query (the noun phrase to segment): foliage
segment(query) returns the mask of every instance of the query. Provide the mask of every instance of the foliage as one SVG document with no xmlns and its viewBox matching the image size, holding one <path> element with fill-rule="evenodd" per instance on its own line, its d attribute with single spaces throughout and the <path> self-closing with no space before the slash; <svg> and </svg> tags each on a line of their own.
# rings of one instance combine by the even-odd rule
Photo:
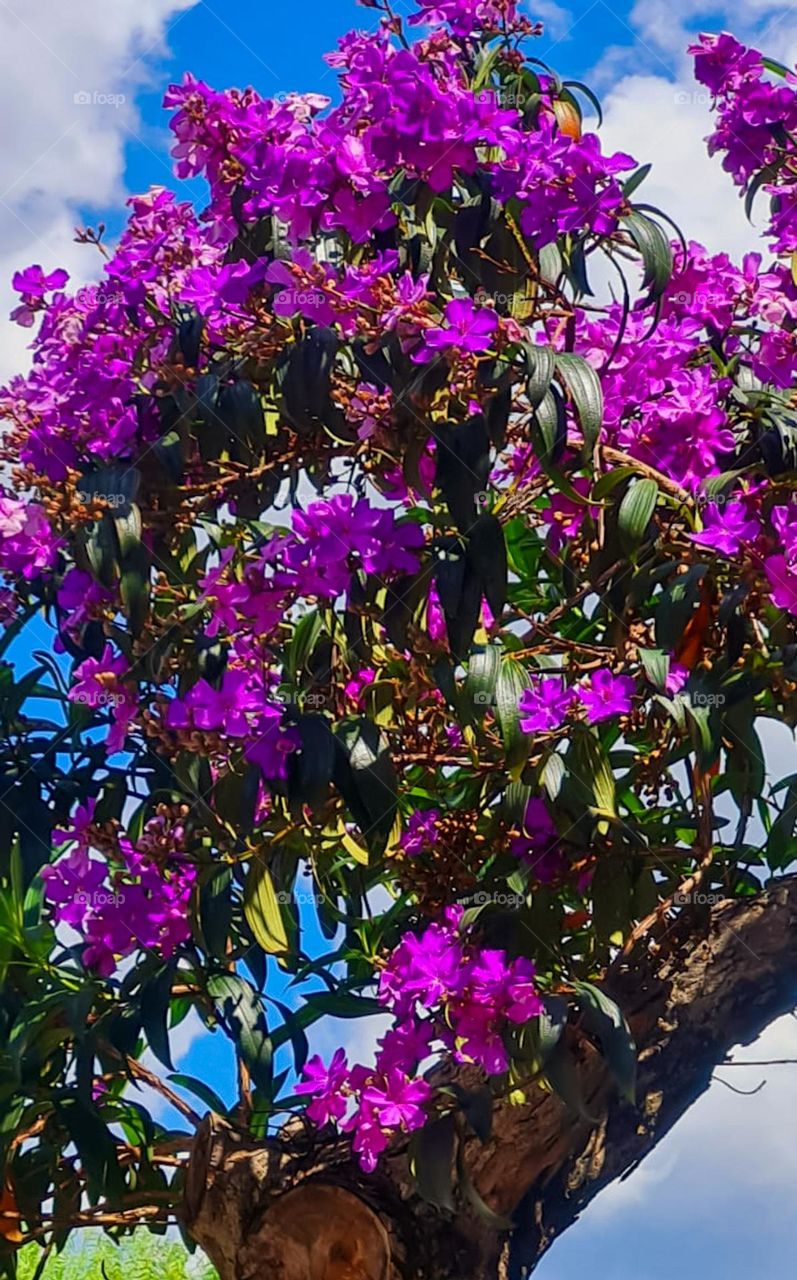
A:
<svg viewBox="0 0 797 1280">
<path fill-rule="evenodd" d="M 205 175 L 211 201 L 200 217 L 161 188 L 137 198 L 115 250 L 90 228 L 81 237 L 105 254 L 103 283 L 71 296 L 64 272 L 20 271 L 18 322 L 36 328 L 33 368 L 0 395 L 15 491 L 0 498 L 3 656 L 36 616 L 50 623 L 53 643 L 29 671 L 0 669 L 0 764 L 5 821 L 0 832 L 0 1138 L 6 1267 L 22 1239 L 63 1241 L 76 1221 L 127 1229 L 129 1208 L 162 1228 L 180 1201 L 185 1141 L 146 1109 L 130 1082 L 161 1088 L 193 1125 L 198 1105 L 226 1110 L 212 1083 L 173 1074 L 171 1033 L 190 1012 L 234 1043 L 241 1067 L 234 1122 L 263 1137 L 300 1107 L 319 1125 L 339 1125 L 369 1170 L 390 1142 L 411 1140 L 420 1189 L 446 1207 L 453 1191 L 439 1182 L 466 1127 L 485 1138 L 493 1099 L 544 1079 L 578 1110 L 567 1067 L 572 1035 L 587 1035 L 602 1049 L 624 1095 L 634 1100 L 634 1047 L 622 1016 L 600 986 L 608 964 L 674 913 L 694 908 L 682 885 L 745 895 L 795 862 L 795 774 L 768 789 L 759 730 L 762 720 L 797 721 L 797 547 L 794 383 L 797 301 L 793 262 L 795 79 L 728 37 L 703 37 L 696 66 L 719 103 L 718 149 L 749 128 L 751 148 L 725 162 L 751 200 L 762 186 L 771 194 L 775 260 L 732 263 L 680 238 L 642 196 L 647 167 L 604 151 L 582 118 L 593 97 L 534 58 L 535 27 L 507 0 L 423 2 L 407 26 L 374 0 L 383 17 L 375 33 L 347 35 L 329 60 L 339 73 L 340 100 L 213 90 L 190 77 L 168 91 L 178 176 Z M 364 1017 L 382 1009 L 394 1015 L 374 1065 L 308 1059 L 308 1030 L 323 1019 Z M 442 1089 L 418 1070 L 431 1054 L 479 1065 L 483 1089 Z M 608 272 L 617 302 L 591 292 Z M 157 1078 L 139 1060 L 148 1048 L 164 1068 Z"/>
<path fill-rule="evenodd" d="M 82 1239 L 79 1244 L 51 1257 L 40 1277 L 35 1277 L 36 1267 L 41 1263 L 41 1251 L 34 1246 L 25 1246 L 19 1255 L 18 1280 L 214 1280 L 216 1271 L 197 1254 L 190 1258 L 181 1244 L 152 1235 L 144 1230 L 139 1230 L 117 1244 L 104 1235 L 96 1235 L 90 1240 Z"/>
</svg>

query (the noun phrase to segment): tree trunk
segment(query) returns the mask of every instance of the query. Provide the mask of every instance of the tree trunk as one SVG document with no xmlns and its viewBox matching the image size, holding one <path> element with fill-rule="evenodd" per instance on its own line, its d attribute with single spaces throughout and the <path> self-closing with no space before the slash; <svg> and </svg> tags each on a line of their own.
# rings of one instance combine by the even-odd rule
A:
<svg viewBox="0 0 797 1280">
<path fill-rule="evenodd" d="M 617 1099 L 600 1053 L 585 1037 L 574 1034 L 574 1059 L 588 1118 L 575 1117 L 556 1095 L 534 1085 L 522 1106 L 497 1105 L 490 1142 L 466 1141 L 465 1161 L 474 1186 L 491 1211 L 512 1219 L 514 1230 L 503 1230 L 464 1203 L 453 1216 L 433 1209 L 415 1193 L 405 1150 L 392 1153 L 375 1175 L 362 1175 L 343 1141 L 325 1143 L 301 1123 L 264 1145 L 241 1136 L 223 1119 L 207 1116 L 198 1134 L 186 1184 L 185 1221 L 189 1230 L 226 1280 L 521 1280 L 599 1190 L 637 1165 L 708 1086 L 714 1069 L 735 1045 L 752 1042 L 773 1019 L 797 1006 L 797 877 L 789 877 L 755 897 L 684 911 L 656 944 L 642 944 L 632 958 L 609 969 L 604 985 L 626 1014 L 640 1052 L 637 1107 Z M 478 1082 L 476 1071 L 456 1069 L 455 1078 L 465 1085 Z"/>
</svg>

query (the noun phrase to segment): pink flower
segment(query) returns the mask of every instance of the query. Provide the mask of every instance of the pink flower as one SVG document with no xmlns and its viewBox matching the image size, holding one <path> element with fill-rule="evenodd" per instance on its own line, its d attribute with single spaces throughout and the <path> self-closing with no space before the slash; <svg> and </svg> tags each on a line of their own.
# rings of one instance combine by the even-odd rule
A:
<svg viewBox="0 0 797 1280">
<path fill-rule="evenodd" d="M 295 1092 L 300 1095 L 312 1095 L 313 1099 L 307 1109 L 308 1117 L 320 1127 L 343 1118 L 347 1108 L 347 1096 L 346 1089 L 349 1073 L 346 1055 L 343 1049 L 339 1048 L 335 1052 L 327 1068 L 317 1054 L 307 1062 L 304 1071 L 305 1080 L 296 1085 Z"/>
<path fill-rule="evenodd" d="M 728 557 L 737 555 L 744 545 L 754 542 L 760 531 L 759 521 L 751 516 L 747 508 L 742 502 L 736 501 L 726 503 L 723 507 L 713 506 L 709 508 L 704 530 L 687 536 L 697 544 L 714 550 Z"/>
<path fill-rule="evenodd" d="M 635 691 L 635 682 L 629 677 L 623 676 L 615 677 L 609 669 L 602 669 L 592 674 L 588 681 L 579 687 L 578 696 L 587 710 L 587 718 L 590 723 L 597 723 L 614 716 L 630 712 L 632 704 L 632 697 Z"/>
<path fill-rule="evenodd" d="M 521 695 L 519 708 L 523 718 L 519 721 L 523 733 L 554 732 L 563 726 L 575 699 L 575 692 L 566 686 L 562 677 L 538 677 L 532 681 L 532 686 Z"/>
<path fill-rule="evenodd" d="M 447 304 L 444 314 L 447 326 L 427 328 L 423 334 L 423 344 L 421 350 L 412 357 L 418 362 L 429 361 L 435 352 L 448 356 L 466 353 L 472 354 L 487 351 L 492 344 L 499 322 L 496 313 L 489 308 L 476 306 L 470 299 L 455 299 Z"/>
<path fill-rule="evenodd" d="M 69 279 L 68 273 L 62 269 L 58 269 L 46 276 L 40 265 L 36 264 L 22 271 L 15 273 L 12 279 L 12 288 L 22 296 L 22 304 L 12 312 L 10 318 L 24 327 L 32 327 L 37 311 L 42 309 L 46 293 L 62 289 Z"/>
<path fill-rule="evenodd" d="M 414 812 L 410 817 L 406 829 L 400 839 L 400 845 L 410 858 L 420 855 L 426 848 L 434 847 L 438 839 L 438 826 L 440 818 L 440 812 L 437 808 L 423 811 L 419 810 Z"/>
<path fill-rule="evenodd" d="M 797 574 L 784 555 L 780 554 L 769 557 L 765 562 L 764 568 L 772 589 L 772 599 L 777 606 L 796 616 L 797 616 Z"/>
<path fill-rule="evenodd" d="M 386 1128 L 410 1131 L 421 1126 L 426 1118 L 424 1109 L 431 1097 L 431 1088 L 424 1079 L 411 1079 L 396 1067 L 390 1067 L 381 1078 L 380 1083 L 370 1085 L 363 1090 L 362 1101 L 381 1126 Z"/>
</svg>

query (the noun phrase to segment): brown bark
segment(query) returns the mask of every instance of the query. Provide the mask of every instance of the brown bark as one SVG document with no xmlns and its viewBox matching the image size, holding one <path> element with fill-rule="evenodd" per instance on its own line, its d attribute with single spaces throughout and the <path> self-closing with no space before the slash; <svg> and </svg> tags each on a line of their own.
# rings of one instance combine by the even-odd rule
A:
<svg viewBox="0 0 797 1280">
<path fill-rule="evenodd" d="M 600 1052 L 582 1036 L 574 1035 L 574 1059 L 589 1119 L 574 1117 L 557 1096 L 535 1085 L 522 1106 L 497 1105 L 490 1142 L 466 1141 L 465 1160 L 475 1187 L 490 1209 L 513 1220 L 513 1232 L 502 1232 L 463 1204 L 454 1216 L 434 1210 L 415 1194 L 405 1152 L 394 1152 L 374 1176 L 361 1175 L 345 1144 L 324 1145 L 300 1124 L 278 1141 L 260 1144 L 237 1135 L 227 1122 L 208 1116 L 200 1129 L 187 1180 L 185 1212 L 186 1226 L 217 1266 L 222 1280 L 301 1280 L 515 1280 L 534 1268 L 542 1254 L 602 1188 L 635 1167 L 709 1085 L 713 1071 L 734 1045 L 752 1042 L 775 1017 L 797 1006 L 797 876 L 751 898 L 721 903 L 710 910 L 686 911 L 654 946 L 647 943 L 606 975 L 605 987 L 625 1011 L 640 1051 L 637 1107 L 617 1099 Z M 461 1083 L 476 1083 L 473 1072 L 456 1072 Z"/>
</svg>

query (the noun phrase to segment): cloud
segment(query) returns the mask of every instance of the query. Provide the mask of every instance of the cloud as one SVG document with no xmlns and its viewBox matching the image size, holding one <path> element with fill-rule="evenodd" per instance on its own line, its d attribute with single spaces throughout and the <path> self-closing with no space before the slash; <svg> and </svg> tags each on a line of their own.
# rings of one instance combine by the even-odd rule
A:
<svg viewBox="0 0 797 1280">
<path fill-rule="evenodd" d="M 49 0 L 0 0 L 0 116 L 5 122 L 0 160 L 0 271 L 0 380 L 24 366 L 30 334 L 5 321 L 14 301 L 9 279 L 15 270 L 38 261 L 48 270 L 65 265 L 77 285 L 97 276 L 97 252 L 74 244 L 74 226 L 81 221 L 79 210 L 101 211 L 119 205 L 125 196 L 123 185 L 126 139 L 139 128 L 134 96 L 149 80 L 155 60 L 165 51 L 169 31 L 197 0 L 114 0 L 111 13 L 107 0 L 74 0 L 69 4 L 56 4 Z"/>
<path fill-rule="evenodd" d="M 629 151 L 642 163 L 653 162 L 653 170 L 636 198 L 657 205 L 677 221 L 687 237 L 699 240 L 714 252 L 725 250 L 737 258 L 748 250 L 763 248 L 758 230 L 747 221 L 739 193 L 721 167 L 720 157 L 709 158 L 704 141 L 712 126 L 709 96 L 695 81 L 686 48 L 701 30 L 731 29 L 740 39 L 754 43 L 776 57 L 793 61 L 797 53 L 797 18 L 793 7 L 767 0 L 754 0 L 735 8 L 697 3 L 692 0 L 638 0 L 628 18 L 629 42 L 605 49 L 590 78 L 604 93 L 605 124 L 601 134 L 608 149 Z"/>
<path fill-rule="evenodd" d="M 604 99 L 605 121 L 601 134 L 607 149 L 628 151 L 642 163 L 652 162 L 652 171 L 638 192 L 637 199 L 658 206 L 679 224 L 687 238 L 699 240 L 714 252 L 724 250 L 736 256 L 760 246 L 758 231 L 748 223 L 739 194 L 728 174 L 722 170 L 719 157 L 708 158 L 704 139 L 712 126 L 707 96 L 693 85 L 652 75 L 625 76 Z"/>
</svg>

